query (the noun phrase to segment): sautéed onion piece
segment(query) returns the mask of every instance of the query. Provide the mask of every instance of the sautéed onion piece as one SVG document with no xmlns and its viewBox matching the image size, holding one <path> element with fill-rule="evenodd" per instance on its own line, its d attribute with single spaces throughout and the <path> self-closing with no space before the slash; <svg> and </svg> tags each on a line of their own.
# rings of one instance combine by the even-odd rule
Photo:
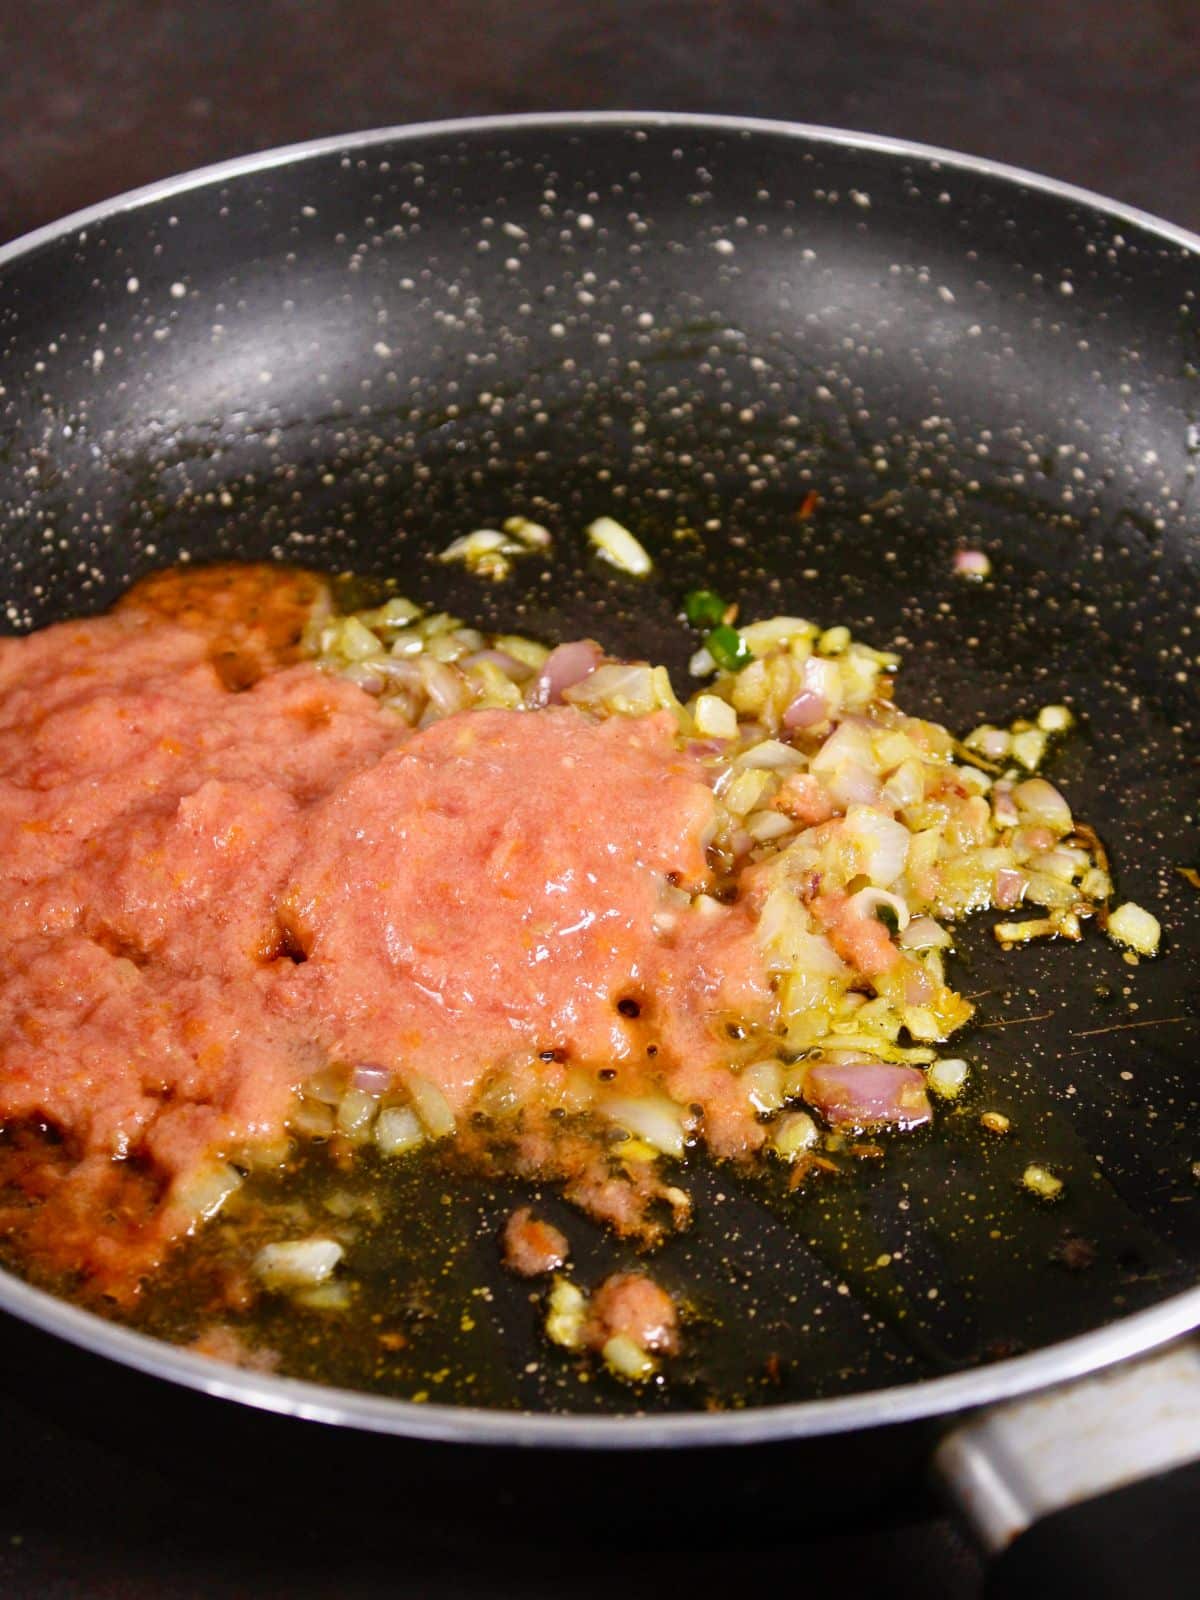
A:
<svg viewBox="0 0 1200 1600">
<path fill-rule="evenodd" d="M 0 1011 L 0 1242 L 21 1271 L 130 1308 L 145 1282 L 218 1212 L 234 1241 L 229 1290 L 199 1348 L 244 1350 L 229 1329 L 265 1295 L 333 1316 L 353 1307 L 357 1200 L 329 1200 L 338 1225 L 317 1234 L 301 1208 L 254 1206 L 242 1178 L 326 1142 L 340 1161 L 405 1161 L 441 1145 L 483 1172 L 559 1185 L 568 1201 L 645 1248 L 688 1221 L 687 1155 L 699 1141 L 724 1160 L 785 1164 L 793 1186 L 828 1167 L 847 1133 L 904 1135 L 960 1092 L 968 1066 L 946 1047 L 974 1009 L 947 979 L 956 923 L 998 909 L 997 939 L 1078 938 L 1093 918 L 1135 959 L 1158 951 L 1159 924 L 1136 905 L 1107 913 L 1113 888 L 1103 847 L 1038 768 L 1073 721 L 1066 707 L 958 739 L 894 702 L 895 656 L 798 617 L 735 624 L 737 608 L 698 590 L 685 610 L 706 641 L 691 663 L 703 686 L 682 701 L 663 666 L 612 658 L 592 639 L 556 644 L 483 631 L 400 597 L 340 615 L 323 580 L 283 569 L 243 567 L 160 574 L 138 586 L 112 616 L 0 643 L 0 770 L 5 818 L 37 835 L 0 864 L 38 914 L 9 932 Z M 681 1345 L 677 1313 L 659 1286 L 641 1273 L 584 1291 L 560 1275 L 547 1291 L 545 1336 L 566 1350 L 597 1352 L 616 1376 L 642 1383 Z M 520 1211 L 505 1241 L 513 1270 L 546 1274 L 567 1260 L 566 1239 Z M 108 1008 L 114 1031 L 86 1066 L 104 1092 L 89 1093 L 79 1053 L 94 1047 L 40 969 L 69 970 L 83 1016 Z M 80 767 L 103 811 L 87 824 L 117 866 L 89 881 L 70 810 Z M 507 525 L 444 553 L 476 564 L 545 544 L 540 527 Z M 483 909 L 507 896 L 511 951 Z M 222 1038 L 218 1021 L 234 992 L 241 1009 Z M 101 729 L 112 712 L 122 735 L 106 753 Z M 379 933 L 364 963 L 363 925 Z"/>
</svg>

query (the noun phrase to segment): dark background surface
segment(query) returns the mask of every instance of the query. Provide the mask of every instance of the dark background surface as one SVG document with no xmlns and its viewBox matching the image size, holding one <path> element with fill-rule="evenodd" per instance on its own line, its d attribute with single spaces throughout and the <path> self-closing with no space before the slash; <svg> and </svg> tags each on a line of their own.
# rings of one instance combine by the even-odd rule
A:
<svg viewBox="0 0 1200 1600">
<path fill-rule="evenodd" d="M 1200 220 L 1200 9 L 1193 0 L 726 0 L 441 0 L 261 0 L 250 6 L 207 0 L 96 0 L 76 6 L 56 0 L 21 8 L 10 1 L 0 8 L 0 233 L 8 237 L 125 189 L 210 161 L 291 141 L 414 120 L 477 114 L 602 107 L 723 112 L 809 121 L 921 140 L 1029 167 L 1090 187 L 1196 228 Z"/>
<path fill-rule="evenodd" d="M 206 162 L 303 138 L 418 119 L 515 111 L 628 106 L 785 117 L 913 138 L 1044 171 L 1200 228 L 1200 8 L 1191 0 L 1047 0 L 1036 6 L 969 0 L 827 0 L 798 4 L 689 0 L 512 0 L 508 3 L 262 0 L 254 6 L 121 0 L 76 7 L 51 0 L 34 8 L 0 7 L 0 237 L 8 238 L 125 189 Z M 979 1567 L 948 1525 L 916 1499 L 891 1521 L 822 1531 L 808 1525 L 798 1484 L 795 1527 L 700 1529 L 675 1521 L 638 1550 L 598 1529 L 592 1546 L 566 1554 L 539 1541 L 504 1548 L 469 1537 L 466 1505 L 415 1528 L 376 1485 L 363 1483 L 363 1521 L 374 1525 L 386 1502 L 396 1547 L 321 1516 L 321 1484 L 290 1519 L 243 1502 L 231 1521 L 221 1495 L 196 1493 L 187 1479 L 147 1466 L 130 1441 L 156 1424 L 145 1414 L 96 1438 L 57 1417 L 35 1342 L 23 1331 L 0 1326 L 0 1594 L 18 1596 L 440 1595 L 451 1596 L 651 1594 L 709 1579 L 722 1588 L 834 1585 L 851 1594 L 973 1596 Z M 468 1470 L 469 1493 L 489 1495 L 489 1483 Z"/>
</svg>

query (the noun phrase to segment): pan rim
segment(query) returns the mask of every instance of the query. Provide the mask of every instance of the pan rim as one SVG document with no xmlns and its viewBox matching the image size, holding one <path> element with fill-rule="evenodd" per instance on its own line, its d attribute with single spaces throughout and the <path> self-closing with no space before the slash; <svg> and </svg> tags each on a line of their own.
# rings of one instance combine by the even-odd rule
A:
<svg viewBox="0 0 1200 1600">
<path fill-rule="evenodd" d="M 295 1419 L 433 1442 L 563 1449 L 653 1449 L 764 1444 L 944 1418 L 1081 1378 L 1149 1352 L 1200 1327 L 1200 1284 L 1158 1304 L 1040 1350 L 949 1375 L 854 1394 L 718 1413 L 600 1416 L 523 1412 L 413 1401 L 240 1369 L 110 1322 L 0 1271 L 0 1309 L 47 1333 L 140 1373 L 215 1397 Z"/>
<path fill-rule="evenodd" d="M 103 1358 L 204 1394 L 302 1420 L 434 1442 L 572 1449 L 649 1449 L 760 1444 L 944 1417 L 1078 1378 L 1141 1354 L 1200 1328 L 1200 1285 L 1180 1292 L 1158 1304 L 1050 1346 L 979 1368 L 864 1393 L 714 1414 L 581 1416 L 511 1412 L 409 1401 L 237 1369 L 106 1321 L 0 1271 L 0 1310 Z M 997 161 L 914 141 L 779 119 L 685 113 L 608 110 L 534 113 L 426 121 L 298 142 L 215 163 L 119 194 L 0 245 L 0 270 L 50 244 L 146 206 L 257 173 L 381 145 L 486 133 L 647 127 L 780 137 L 798 142 L 880 153 L 992 178 L 1081 206 L 1200 257 L 1200 234 L 1080 186 Z"/>
<path fill-rule="evenodd" d="M 917 141 L 818 124 L 737 115 L 625 110 L 539 112 L 433 120 L 386 126 L 277 146 L 188 170 L 118 194 L 0 244 L 0 272 L 18 258 L 66 236 L 151 204 L 237 178 L 329 155 L 360 150 L 391 142 L 414 142 L 427 137 L 538 129 L 561 131 L 573 127 L 680 128 L 732 133 L 776 135 L 799 141 L 907 157 L 1008 182 L 1081 205 L 1151 233 L 1194 254 L 1200 254 L 1200 233 L 1095 191 L 1012 164 Z"/>
</svg>

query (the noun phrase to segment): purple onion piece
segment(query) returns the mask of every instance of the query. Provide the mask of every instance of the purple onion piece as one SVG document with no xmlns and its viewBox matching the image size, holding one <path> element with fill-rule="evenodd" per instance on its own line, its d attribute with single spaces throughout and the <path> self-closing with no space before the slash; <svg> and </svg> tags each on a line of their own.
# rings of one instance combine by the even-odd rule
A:
<svg viewBox="0 0 1200 1600">
<path fill-rule="evenodd" d="M 1013 868 L 999 868 L 995 876 L 995 898 L 997 907 L 1007 910 L 1015 907 L 1022 898 L 1026 885 L 1026 880 L 1023 873 Z"/>
<path fill-rule="evenodd" d="M 985 552 L 977 549 L 964 549 L 956 552 L 953 563 L 955 572 L 968 577 L 983 578 L 991 574 L 991 563 Z"/>
<path fill-rule="evenodd" d="M 604 658 L 600 646 L 591 640 L 578 640 L 559 646 L 550 652 L 537 677 L 527 694 L 527 704 L 533 708 L 562 704 L 563 691 L 583 681 L 599 666 Z"/>
<path fill-rule="evenodd" d="M 823 695 L 811 690 L 803 690 L 790 702 L 783 714 L 782 721 L 784 726 L 789 729 L 809 727 L 828 720 L 829 714 L 829 703 Z"/>
<path fill-rule="evenodd" d="M 388 1068 L 371 1063 L 360 1063 L 353 1069 L 352 1080 L 354 1088 L 369 1094 L 381 1094 L 388 1089 L 392 1081 L 392 1074 Z"/>
<path fill-rule="evenodd" d="M 921 1070 L 903 1065 L 871 1060 L 843 1063 L 814 1063 L 805 1073 L 803 1098 L 834 1127 L 851 1127 L 865 1130 L 884 1127 L 913 1128 L 928 1122 L 932 1115 Z"/>
<path fill-rule="evenodd" d="M 514 681 L 522 681 L 530 676 L 531 669 L 506 652 L 496 649 L 484 649 L 465 657 L 461 663 L 464 667 L 488 662 Z"/>
</svg>

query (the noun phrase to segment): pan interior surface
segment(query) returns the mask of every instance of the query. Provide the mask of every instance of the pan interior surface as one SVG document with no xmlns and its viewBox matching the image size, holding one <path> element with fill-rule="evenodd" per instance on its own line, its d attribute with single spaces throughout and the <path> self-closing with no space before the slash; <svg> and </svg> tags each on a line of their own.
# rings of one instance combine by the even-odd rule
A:
<svg viewBox="0 0 1200 1600">
<path fill-rule="evenodd" d="M 682 593 L 701 584 L 739 601 L 743 617 L 798 613 L 902 653 L 898 701 L 959 731 L 1065 700 L 1080 720 L 1050 773 L 1111 849 L 1121 897 L 1149 907 L 1165 925 L 1165 958 L 1133 969 L 1101 938 L 1002 954 L 979 925 L 964 938 L 956 986 L 977 998 L 977 1019 L 958 1044 L 975 1065 L 969 1095 L 930 1135 L 889 1141 L 886 1159 L 844 1183 L 789 1196 L 695 1162 L 696 1227 L 654 1259 L 656 1274 L 690 1294 L 707 1334 L 703 1361 L 639 1395 L 536 1357 L 537 1306 L 496 1264 L 495 1232 L 514 1196 L 494 1184 L 456 1178 L 452 1226 L 416 1246 L 405 1277 L 379 1241 L 378 1292 L 424 1308 L 453 1234 L 455 1294 L 487 1286 L 492 1311 L 475 1338 L 457 1334 L 463 1305 L 448 1297 L 426 1317 L 448 1376 L 434 1397 L 501 1409 L 596 1413 L 774 1405 L 879 1391 L 1035 1351 L 1159 1304 L 1195 1284 L 1200 1248 L 1197 960 L 1200 894 L 1178 870 L 1199 865 L 1196 672 L 1200 667 L 1196 462 L 1200 457 L 1200 265 L 1184 245 L 1103 211 L 951 160 L 763 128 L 631 120 L 422 130 L 246 168 L 67 231 L 8 261 L 0 288 L 0 463 L 8 628 L 18 631 L 105 606 L 140 575 L 177 559 L 275 558 L 379 580 L 482 625 L 556 640 L 592 634 L 613 651 L 667 662 L 681 685 L 694 639 L 677 619 Z M 517 512 L 554 529 L 555 556 L 519 563 L 507 583 L 486 586 L 431 559 L 455 536 Z M 655 557 L 643 583 L 596 565 L 582 530 L 606 512 L 625 521 Z M 630 1258 L 546 1195 L 586 1278 Z M 292 1369 L 296 1377 L 354 1385 L 356 1354 L 324 1339 Z M 1028 1161 L 1051 1163 L 1067 1180 L 1062 1202 L 1040 1206 L 1019 1185 Z M 436 1167 L 407 1179 L 396 1206 L 434 1205 L 446 1182 Z M 953 573 L 956 550 L 986 550 L 993 575 L 973 585 Z M 981 1110 L 1008 1114 L 1017 1133 L 999 1142 L 979 1131 Z M 149 1326 L 177 1334 L 168 1307 Z"/>
</svg>

